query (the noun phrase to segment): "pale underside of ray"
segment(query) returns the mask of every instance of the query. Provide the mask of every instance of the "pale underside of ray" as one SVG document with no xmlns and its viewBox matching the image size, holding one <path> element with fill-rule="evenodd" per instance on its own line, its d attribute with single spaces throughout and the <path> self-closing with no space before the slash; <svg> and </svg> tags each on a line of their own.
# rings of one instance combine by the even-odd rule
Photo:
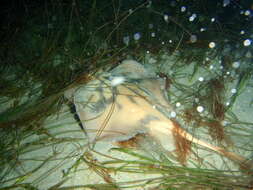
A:
<svg viewBox="0 0 253 190">
<path fill-rule="evenodd" d="M 81 121 L 85 122 L 86 129 L 89 131 L 96 131 L 96 139 L 126 139 L 138 133 L 147 132 L 149 129 L 146 127 L 149 122 L 153 120 L 169 120 L 157 109 L 170 110 L 170 106 L 166 102 L 160 90 L 161 80 L 152 79 L 148 79 L 141 85 L 129 84 L 119 85 L 113 89 L 108 86 L 103 89 L 102 98 L 100 93 L 95 92 L 88 97 L 90 103 L 101 104 L 102 110 L 97 111 L 92 108 L 93 107 L 83 106 L 87 103 L 81 100 L 76 100 L 75 103 Z M 145 86 L 145 92 L 140 87 Z M 152 95 L 148 94 L 152 92 Z"/>
<path fill-rule="evenodd" d="M 92 82 L 84 87 L 77 89 L 73 95 L 76 108 L 79 117 L 86 129 L 89 137 L 89 140 L 94 143 L 99 140 L 117 141 L 126 140 L 138 134 L 143 133 L 148 134 L 159 141 L 163 138 L 167 138 L 169 143 L 173 146 L 173 137 L 172 132 L 176 125 L 167 117 L 166 113 L 168 113 L 172 110 L 164 93 L 165 80 L 160 78 L 148 77 L 145 73 L 143 67 L 135 62 L 121 65 L 122 70 L 116 68 L 116 75 L 123 74 L 125 77 L 127 72 L 129 78 L 131 75 L 131 71 L 135 69 L 136 73 L 132 74 L 132 78 L 131 82 L 126 82 L 115 87 L 110 86 L 110 81 L 102 77 L 97 80 Z M 245 158 L 232 152 L 228 152 L 221 148 L 195 138 L 190 134 L 180 128 L 179 133 L 186 139 L 192 142 L 205 147 L 227 157 L 240 164 L 246 162 Z M 142 78 L 138 78 L 138 73 L 139 71 Z"/>
</svg>

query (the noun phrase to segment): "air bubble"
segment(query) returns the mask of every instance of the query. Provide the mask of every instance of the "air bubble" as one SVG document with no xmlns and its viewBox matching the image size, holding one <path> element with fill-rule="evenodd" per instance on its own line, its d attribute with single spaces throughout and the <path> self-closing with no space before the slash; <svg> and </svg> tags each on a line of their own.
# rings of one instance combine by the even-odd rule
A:
<svg viewBox="0 0 253 190">
<path fill-rule="evenodd" d="M 186 11 L 186 7 L 184 6 L 181 7 L 181 12 L 185 12 Z"/>
<path fill-rule="evenodd" d="M 198 79 L 201 83 L 202 81 L 203 83 L 204 79 L 203 77 L 199 77 Z"/>
<path fill-rule="evenodd" d="M 246 10 L 244 13 L 245 16 L 249 16 L 250 14 L 250 10 Z"/>
<path fill-rule="evenodd" d="M 202 32 L 206 31 L 206 28 L 201 28 L 200 31 Z"/>
<path fill-rule="evenodd" d="M 231 93 L 234 94 L 238 91 L 234 88 L 232 90 L 231 88 Z"/>
<path fill-rule="evenodd" d="M 125 79 L 124 77 L 120 76 L 116 77 L 113 77 L 111 80 L 111 86 L 117 86 L 123 83 L 124 83 Z"/>
<path fill-rule="evenodd" d="M 204 111 L 204 107 L 202 106 L 198 106 L 197 109 L 198 112 L 200 113 Z"/>
<path fill-rule="evenodd" d="M 134 36 L 134 40 L 138 41 L 141 37 L 141 34 L 139 33 L 135 33 Z"/>
<path fill-rule="evenodd" d="M 171 117 L 174 118 L 176 117 L 176 112 L 172 111 L 170 114 Z"/>
<path fill-rule="evenodd" d="M 167 22 L 168 22 L 169 16 L 165 14 L 164 16 L 164 20 Z"/>
<path fill-rule="evenodd" d="M 232 67 L 236 69 L 237 68 L 239 68 L 240 64 L 240 62 L 236 61 L 237 62 L 233 62 Z"/>
<path fill-rule="evenodd" d="M 244 45 L 245 46 L 250 46 L 251 44 L 251 40 L 250 39 L 246 39 L 246 41 L 245 39 L 243 43 Z"/>
<path fill-rule="evenodd" d="M 213 42 L 210 42 L 209 44 L 209 48 L 213 48 L 217 45 Z"/>
<path fill-rule="evenodd" d="M 194 21 L 197 16 L 195 13 L 193 14 L 189 17 L 189 21 L 191 22 Z"/>
<path fill-rule="evenodd" d="M 180 107 L 181 105 L 180 101 L 179 103 L 178 101 L 176 104 L 176 107 Z"/>
<path fill-rule="evenodd" d="M 125 45 L 129 45 L 130 39 L 130 37 L 129 36 L 125 36 L 124 38 L 123 36 L 123 42 Z"/>
<path fill-rule="evenodd" d="M 190 40 L 191 43 L 195 43 L 197 40 L 197 36 L 195 35 L 191 35 Z"/>
<path fill-rule="evenodd" d="M 148 25 L 149 29 L 153 29 L 153 24 L 150 24 Z"/>
<path fill-rule="evenodd" d="M 230 4 L 230 0 L 223 0 L 223 7 L 225 7 Z"/>
</svg>

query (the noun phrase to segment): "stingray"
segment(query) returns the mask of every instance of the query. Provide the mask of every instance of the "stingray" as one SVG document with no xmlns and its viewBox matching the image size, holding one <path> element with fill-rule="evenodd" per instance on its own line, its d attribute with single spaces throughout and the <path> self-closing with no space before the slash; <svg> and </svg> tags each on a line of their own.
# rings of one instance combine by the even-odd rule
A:
<svg viewBox="0 0 253 190">
<path fill-rule="evenodd" d="M 232 152 L 227 151 L 223 148 L 216 146 L 194 137 L 180 126 L 178 122 L 169 117 L 169 113 L 173 110 L 168 100 L 165 89 L 166 85 L 166 79 L 157 77 L 155 73 L 146 69 L 142 64 L 132 60 L 125 60 L 120 65 L 108 72 L 99 75 L 85 85 L 80 85 L 67 91 L 64 95 L 74 104 L 77 113 L 86 132 L 89 142 L 95 143 L 98 141 L 123 142 L 132 139 L 141 134 L 150 136 L 157 141 L 161 141 L 165 138 L 172 146 L 170 147 L 177 152 L 179 161 L 183 164 L 187 161 L 187 157 L 191 152 L 191 144 L 194 143 L 216 152 L 221 155 L 226 157 L 235 162 L 242 168 L 248 168 L 253 166 L 244 157 Z"/>
</svg>

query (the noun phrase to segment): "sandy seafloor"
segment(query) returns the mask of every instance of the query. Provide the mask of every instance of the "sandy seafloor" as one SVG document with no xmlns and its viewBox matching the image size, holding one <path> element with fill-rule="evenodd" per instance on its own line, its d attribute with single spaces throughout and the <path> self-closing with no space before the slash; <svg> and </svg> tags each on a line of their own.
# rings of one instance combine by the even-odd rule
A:
<svg viewBox="0 0 253 190">
<path fill-rule="evenodd" d="M 69 169 L 76 161 L 87 149 L 87 144 L 86 137 L 74 118 L 73 114 L 69 110 L 69 106 L 63 105 L 58 115 L 52 116 L 46 120 L 44 125 L 53 137 L 35 135 L 25 138 L 24 143 L 41 140 L 41 145 L 35 145 L 27 146 L 27 153 L 22 154 L 19 158 L 22 163 L 16 170 L 12 171 L 6 179 L 24 174 L 29 171 L 33 171 L 28 175 L 23 179 L 22 183 L 30 183 L 42 190 L 46 189 L 66 179 L 61 187 L 68 186 L 105 183 L 104 179 L 86 165 L 82 163 L 75 172 L 73 168 L 67 178 L 63 176 L 69 171 Z M 253 91 L 253 82 L 251 78 L 250 84 L 241 93 L 237 98 L 232 108 L 232 110 L 241 121 L 253 123 L 253 108 L 251 104 Z M 163 56 L 159 61 L 147 55 L 144 62 L 145 68 L 157 71 L 161 70 L 165 73 L 173 73 L 169 65 L 173 63 L 174 57 Z M 116 172 L 118 173 L 109 173 L 114 182 L 124 182 L 142 179 L 150 179 L 160 177 L 160 174 L 145 174 Z M 226 169 L 225 162 L 229 165 L 228 167 L 236 170 L 237 168 L 228 160 L 212 152 L 208 152 L 203 150 L 199 150 L 199 155 L 203 155 L 203 157 L 220 169 Z M 104 154 L 121 159 L 135 160 L 136 158 L 126 154 L 115 151 L 108 151 L 114 146 L 109 142 L 98 142 L 95 147 L 95 150 Z M 201 75 L 206 79 L 212 75 L 212 70 L 219 70 L 219 64 L 217 60 L 212 61 L 214 68 L 210 71 L 201 68 L 190 83 L 186 77 L 179 80 L 186 85 L 198 80 Z M 252 148 L 253 144 L 248 138 L 241 136 L 229 135 L 235 145 Z M 195 132 L 195 137 L 211 141 L 207 131 L 201 128 Z M 252 158 L 253 154 L 251 151 L 247 151 L 234 148 L 236 152 L 248 158 Z M 193 64 L 176 71 L 187 75 L 192 73 Z M 252 135 L 252 125 L 244 125 L 240 126 L 248 131 L 240 131 L 246 135 Z M 110 159 L 93 152 L 93 158 L 100 162 Z M 64 143 L 58 143 L 54 140 L 61 137 L 70 138 L 76 138 L 75 142 L 66 140 Z M 227 94 L 227 102 L 232 95 L 230 92 L 234 84 L 230 84 L 230 86 L 226 86 Z M 157 156 L 155 151 L 146 151 L 140 150 L 140 153 L 151 156 Z M 55 142 L 48 146 L 42 145 L 45 139 L 48 143 L 50 139 Z M 130 189 L 148 189 L 149 185 L 141 187 L 134 187 Z M 42 164 L 44 160 L 48 160 L 37 171 L 32 170 Z M 166 138 L 163 144 L 166 148 L 170 148 L 171 144 L 166 143 Z M 175 112 L 181 109 L 173 105 Z M 152 143 L 146 143 L 149 150 Z M 14 181 L 10 181 L 4 185 L 13 184 Z M 150 149 L 157 148 L 157 144 Z M 190 133 L 192 129 L 187 129 Z M 234 130 L 231 127 L 231 132 Z M 172 102 L 176 103 L 173 99 Z M 170 89 L 173 91 L 173 87 Z M 224 127 L 230 127 L 229 125 Z M 62 158 L 67 156 L 67 158 Z"/>
</svg>

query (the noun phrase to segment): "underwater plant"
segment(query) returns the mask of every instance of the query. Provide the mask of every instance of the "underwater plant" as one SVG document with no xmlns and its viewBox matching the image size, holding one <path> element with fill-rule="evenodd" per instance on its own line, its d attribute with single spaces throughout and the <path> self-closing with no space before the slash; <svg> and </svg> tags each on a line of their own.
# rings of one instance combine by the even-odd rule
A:
<svg viewBox="0 0 253 190">
<path fill-rule="evenodd" d="M 149 189 L 251 189 L 253 184 L 252 179 L 252 93 L 253 89 L 252 80 L 252 3 L 248 1 L 222 0 L 168 1 L 164 0 L 132 1 L 117 0 L 103 1 L 92 0 L 50 1 L 23 1 L 5 3 L 0 7 L 2 18 L 1 28 L 0 75 L 0 189 Z"/>
</svg>

